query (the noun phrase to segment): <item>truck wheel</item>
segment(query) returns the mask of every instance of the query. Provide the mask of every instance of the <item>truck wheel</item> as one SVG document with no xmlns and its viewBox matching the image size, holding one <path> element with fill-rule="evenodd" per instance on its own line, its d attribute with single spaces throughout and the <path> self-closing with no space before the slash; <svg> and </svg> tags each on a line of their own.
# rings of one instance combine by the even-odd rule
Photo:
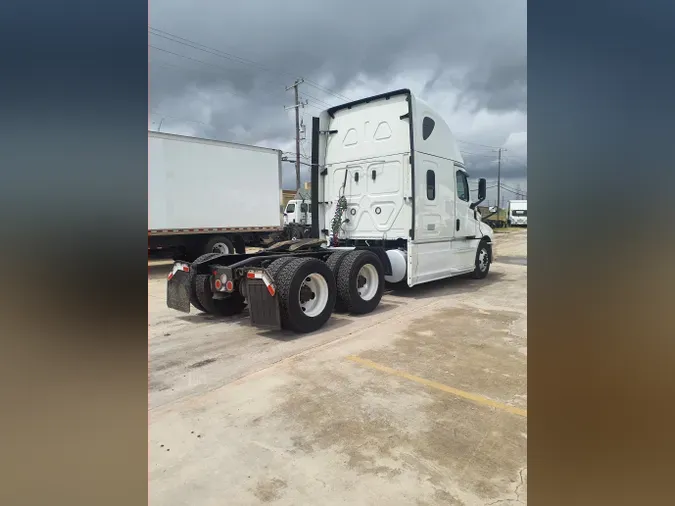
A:
<svg viewBox="0 0 675 506">
<path fill-rule="evenodd" d="M 279 269 L 276 275 L 277 293 L 279 300 L 282 327 L 286 329 L 301 333 L 312 332 L 322 327 L 329 318 L 334 308 L 336 297 L 336 288 L 334 276 L 328 266 L 322 261 L 312 258 L 294 258 Z"/>
<path fill-rule="evenodd" d="M 198 310 L 203 312 L 207 312 L 206 310 L 199 301 L 197 297 L 196 284 L 196 274 L 195 270 L 191 268 L 188 275 L 189 281 L 189 293 L 190 303 Z M 197 258 L 193 263 L 206 261 L 219 255 L 216 253 L 208 253 Z"/>
<path fill-rule="evenodd" d="M 346 256 L 351 251 L 339 251 L 331 254 L 327 259 L 326 263 L 330 269 L 334 276 L 337 284 L 338 282 L 338 273 L 341 265 Z M 347 312 L 347 306 L 338 294 L 336 301 L 334 311 L 339 312 Z"/>
<path fill-rule="evenodd" d="M 491 263 L 491 252 L 489 247 L 487 243 L 482 240 L 479 244 L 476 255 L 475 264 L 475 269 L 472 274 L 473 279 L 482 279 L 486 277 L 489 271 Z"/>
<path fill-rule="evenodd" d="M 204 249 L 204 253 L 233 254 L 235 253 L 235 249 L 233 243 L 227 237 L 223 236 L 215 236 L 208 241 Z"/>
<path fill-rule="evenodd" d="M 226 298 L 214 300 L 210 285 L 210 275 L 204 274 L 196 274 L 195 279 L 196 291 L 197 299 L 207 313 L 219 316 L 231 316 L 241 313 L 245 307 L 244 297 L 237 292 L 231 294 Z"/>
<path fill-rule="evenodd" d="M 302 238 L 302 227 L 299 226 L 293 223 L 290 227 L 290 233 L 289 231 L 290 240 L 298 240 Z"/>
<path fill-rule="evenodd" d="M 372 312 L 379 304 L 383 291 L 385 282 L 383 268 L 381 261 L 374 253 L 366 250 L 356 250 L 348 253 L 340 267 L 337 279 L 338 296 L 349 312 L 356 314 L 364 314 Z"/>
</svg>

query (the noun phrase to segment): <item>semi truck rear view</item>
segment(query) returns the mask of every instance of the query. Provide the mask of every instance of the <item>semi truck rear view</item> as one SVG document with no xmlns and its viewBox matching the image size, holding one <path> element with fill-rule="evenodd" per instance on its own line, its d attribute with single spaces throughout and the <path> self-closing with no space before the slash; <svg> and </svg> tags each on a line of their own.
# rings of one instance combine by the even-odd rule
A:
<svg viewBox="0 0 675 506">
<path fill-rule="evenodd" d="M 311 237 L 278 243 L 255 254 L 235 254 L 209 253 L 190 263 L 176 261 L 169 276 L 167 288 L 167 305 L 187 313 L 192 306 L 201 311 L 222 315 L 238 314 L 248 305 L 251 322 L 256 326 L 283 328 L 298 332 L 309 332 L 319 329 L 335 310 L 358 314 L 371 313 L 379 304 L 385 285 L 409 287 L 449 277 L 467 274 L 480 279 L 488 275 L 492 258 L 492 229 L 483 222 L 475 207 L 485 199 L 486 184 L 484 178 L 479 180 L 478 201 L 471 202 L 466 168 L 449 127 L 437 113 L 406 88 L 332 107 L 313 119 L 311 187 Z"/>
</svg>

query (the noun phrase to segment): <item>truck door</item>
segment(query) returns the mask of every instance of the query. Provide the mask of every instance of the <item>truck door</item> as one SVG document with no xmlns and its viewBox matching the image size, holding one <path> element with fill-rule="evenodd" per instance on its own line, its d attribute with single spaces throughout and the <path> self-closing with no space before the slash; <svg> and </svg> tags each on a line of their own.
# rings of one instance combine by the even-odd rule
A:
<svg viewBox="0 0 675 506">
<path fill-rule="evenodd" d="M 456 251 L 459 256 L 460 264 L 467 267 L 473 265 L 474 261 L 476 238 L 477 222 L 474 217 L 474 213 L 470 206 L 470 196 L 467 176 L 464 170 L 458 168 L 455 173 L 456 181 L 455 215 L 454 232 L 454 243 Z"/>
</svg>

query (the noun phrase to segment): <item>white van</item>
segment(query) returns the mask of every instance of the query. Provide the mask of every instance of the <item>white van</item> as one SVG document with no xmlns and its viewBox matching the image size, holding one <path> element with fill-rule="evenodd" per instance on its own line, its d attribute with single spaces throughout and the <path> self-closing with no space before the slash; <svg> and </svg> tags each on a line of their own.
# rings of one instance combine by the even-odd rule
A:
<svg viewBox="0 0 675 506">
<path fill-rule="evenodd" d="M 527 226 L 527 200 L 510 200 L 508 206 L 508 221 L 510 226 Z"/>
</svg>

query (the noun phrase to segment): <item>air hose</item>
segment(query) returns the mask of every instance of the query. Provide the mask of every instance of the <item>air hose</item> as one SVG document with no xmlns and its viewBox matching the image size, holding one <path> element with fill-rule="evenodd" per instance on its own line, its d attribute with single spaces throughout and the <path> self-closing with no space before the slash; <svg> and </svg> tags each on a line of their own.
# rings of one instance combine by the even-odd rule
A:
<svg viewBox="0 0 675 506">
<path fill-rule="evenodd" d="M 347 208 L 348 203 L 344 193 L 348 172 L 348 168 L 345 168 L 345 175 L 342 186 L 339 192 L 339 196 L 336 205 L 335 215 L 334 216 L 331 223 L 331 229 L 333 233 L 332 243 L 333 247 L 338 245 L 338 235 L 343 222 L 342 217 Z"/>
</svg>

